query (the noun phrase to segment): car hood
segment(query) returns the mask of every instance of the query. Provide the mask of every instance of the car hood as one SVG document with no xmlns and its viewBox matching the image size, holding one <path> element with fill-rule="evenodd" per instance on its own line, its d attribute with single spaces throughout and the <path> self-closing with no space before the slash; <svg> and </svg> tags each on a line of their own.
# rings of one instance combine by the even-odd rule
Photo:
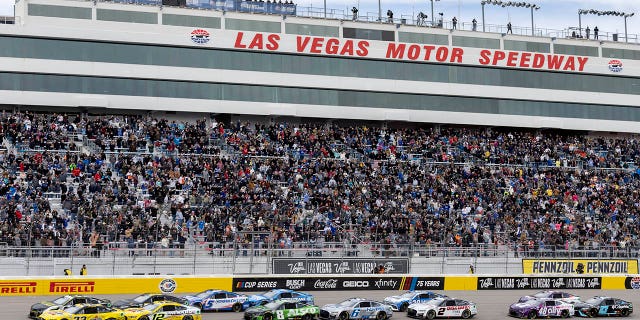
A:
<svg viewBox="0 0 640 320">
<path fill-rule="evenodd" d="M 384 298 L 384 301 L 397 302 L 398 302 L 402 301 L 407 300 L 401 296 L 391 296 Z"/>
<path fill-rule="evenodd" d="M 31 306 L 31 310 L 44 310 L 52 306 L 55 306 L 55 304 L 51 302 L 45 301 L 47 302 L 42 302 L 34 304 Z"/>
<path fill-rule="evenodd" d="M 325 305 L 320 309 L 327 311 L 338 311 L 343 309 L 337 305 L 333 304 L 327 304 L 329 305 Z"/>
<path fill-rule="evenodd" d="M 264 306 L 253 306 L 255 307 L 251 307 L 246 310 L 247 313 L 255 314 L 258 313 L 263 313 L 267 311 L 270 311 L 270 309 Z"/>
<path fill-rule="evenodd" d="M 517 301 L 520 302 L 525 302 L 536 298 L 532 296 L 524 296 L 522 297 Z"/>
<path fill-rule="evenodd" d="M 132 299 L 123 299 L 125 300 L 120 300 L 113 303 L 112 302 L 112 306 L 117 308 L 122 307 L 130 306 L 134 305 L 138 305 L 141 304 Z"/>
<path fill-rule="evenodd" d="M 186 296 L 182 297 L 182 298 L 190 302 L 201 301 L 202 301 L 202 299 L 198 297 L 194 296 Z"/>
<path fill-rule="evenodd" d="M 531 309 L 535 308 L 535 306 L 530 304 L 518 302 L 519 303 L 515 303 L 510 306 L 511 309 L 519 309 L 517 310 L 526 309 Z"/>
</svg>

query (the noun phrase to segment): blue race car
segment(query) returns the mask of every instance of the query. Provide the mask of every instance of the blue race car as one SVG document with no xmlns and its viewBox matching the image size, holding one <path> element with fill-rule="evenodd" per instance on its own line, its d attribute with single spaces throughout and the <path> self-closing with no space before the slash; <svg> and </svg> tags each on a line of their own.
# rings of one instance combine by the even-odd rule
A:
<svg viewBox="0 0 640 320">
<path fill-rule="evenodd" d="M 313 306 L 314 302 L 314 297 L 309 294 L 286 289 L 273 289 L 262 294 L 249 296 L 248 301 L 250 306 L 262 305 L 278 300 L 282 300 L 290 302 L 304 302 Z"/>
<path fill-rule="evenodd" d="M 633 311 L 633 306 L 631 302 L 615 298 L 596 296 L 583 302 L 579 302 L 574 305 L 575 314 L 576 316 L 587 317 L 610 316 L 614 315 L 617 316 L 629 316 Z"/>
<path fill-rule="evenodd" d="M 210 289 L 199 293 L 194 296 L 186 296 L 183 298 L 188 301 L 189 305 L 200 308 L 203 311 L 229 311 L 240 312 L 250 307 L 247 296 L 242 294 L 235 293 L 222 290 Z"/>
<path fill-rule="evenodd" d="M 443 298 L 447 296 L 440 294 L 428 291 L 409 291 L 401 295 L 387 297 L 382 301 L 392 307 L 392 311 L 398 311 L 405 312 L 410 304 L 421 303 L 427 302 L 435 298 Z"/>
</svg>

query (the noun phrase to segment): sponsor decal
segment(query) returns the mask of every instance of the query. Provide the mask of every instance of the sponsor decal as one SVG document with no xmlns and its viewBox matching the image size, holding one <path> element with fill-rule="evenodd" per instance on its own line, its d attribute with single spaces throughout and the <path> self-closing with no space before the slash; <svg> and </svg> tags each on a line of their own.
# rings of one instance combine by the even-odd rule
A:
<svg viewBox="0 0 640 320">
<path fill-rule="evenodd" d="M 343 281 L 342 284 L 343 288 L 369 288 L 369 281 L 355 280 L 346 280 L 348 281 Z"/>
<path fill-rule="evenodd" d="M 292 275 L 299 274 L 324 274 L 328 275 L 337 274 L 371 274 L 375 267 L 381 265 L 385 267 L 385 273 L 389 274 L 405 274 L 409 273 L 409 262 L 407 258 L 386 258 L 372 259 L 350 258 L 343 259 L 329 258 L 303 258 L 299 259 L 287 258 L 273 258 L 273 272 L 276 274 L 288 274 Z"/>
<path fill-rule="evenodd" d="M 516 290 L 521 289 L 601 289 L 601 277 L 478 277 L 478 281 L 477 286 L 478 290 L 508 290 L 512 289 Z"/>
<path fill-rule="evenodd" d="M 313 288 L 316 289 L 336 289 L 337 287 L 337 283 L 338 283 L 337 279 L 319 279 L 315 281 Z"/>
<path fill-rule="evenodd" d="M 190 33 L 191 41 L 197 44 L 203 45 L 209 42 L 210 38 L 210 33 L 207 31 L 203 29 L 195 29 Z"/>
<path fill-rule="evenodd" d="M 36 282 L 0 282 L 0 294 L 32 294 L 36 292 L 37 284 Z"/>
<path fill-rule="evenodd" d="M 340 278 L 332 277 L 305 277 L 296 278 L 233 278 L 233 285 L 234 291 L 243 292 L 259 291 L 264 289 L 283 288 L 294 290 L 311 291 L 334 290 L 397 290 L 401 289 L 401 282 L 405 279 L 401 277 L 344 277 Z M 427 282 L 432 280 L 423 280 Z"/>
<path fill-rule="evenodd" d="M 286 287 L 287 289 L 296 290 L 302 289 L 305 285 L 305 279 L 287 279 L 286 282 Z"/>
<path fill-rule="evenodd" d="M 574 259 L 522 259 L 523 273 L 528 274 L 638 274 L 638 260 L 596 260 Z M 583 271 L 582 273 L 577 273 L 580 265 Z"/>
<path fill-rule="evenodd" d="M 234 287 L 238 289 L 271 289 L 279 287 L 278 282 L 279 281 L 238 281 Z"/>
<path fill-rule="evenodd" d="M 400 286 L 397 288 L 400 290 L 443 290 L 445 278 L 443 277 L 403 277 Z"/>
<path fill-rule="evenodd" d="M 159 284 L 159 288 L 161 292 L 166 293 L 172 293 L 176 290 L 177 286 L 177 284 L 175 280 L 171 279 L 163 279 Z"/>
<path fill-rule="evenodd" d="M 396 286 L 398 283 L 399 282 L 392 278 L 380 278 L 374 282 L 374 286 L 378 289 L 396 288 Z"/>
<path fill-rule="evenodd" d="M 49 292 L 52 293 L 91 293 L 95 291 L 95 281 L 64 281 L 66 282 L 50 281 Z"/>
<path fill-rule="evenodd" d="M 608 63 L 608 67 L 611 72 L 613 72 L 617 73 L 622 71 L 623 69 L 623 65 L 621 61 L 620 60 L 614 59 L 615 60 L 610 60 Z"/>
<path fill-rule="evenodd" d="M 637 277 L 626 277 L 625 282 L 625 288 L 628 289 L 640 290 L 640 277 L 636 276 Z"/>
</svg>

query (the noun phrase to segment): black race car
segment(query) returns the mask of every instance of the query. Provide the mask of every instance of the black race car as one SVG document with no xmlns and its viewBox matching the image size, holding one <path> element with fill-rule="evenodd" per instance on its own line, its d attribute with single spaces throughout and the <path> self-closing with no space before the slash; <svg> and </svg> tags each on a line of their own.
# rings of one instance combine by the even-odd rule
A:
<svg viewBox="0 0 640 320">
<path fill-rule="evenodd" d="M 578 316 L 587 317 L 610 316 L 614 315 L 617 316 L 629 316 L 633 311 L 633 306 L 631 302 L 615 298 L 598 296 L 596 296 L 583 302 L 578 302 L 574 304 L 574 315 Z"/>
<path fill-rule="evenodd" d="M 121 309 L 130 308 L 136 308 L 141 307 L 148 304 L 157 302 L 162 301 L 166 301 L 173 302 L 181 304 L 188 305 L 188 301 L 186 299 L 165 294 L 144 294 L 132 299 L 126 299 L 117 301 L 112 304 L 113 307 Z"/>
<path fill-rule="evenodd" d="M 72 306 L 78 304 L 101 304 L 106 306 L 110 306 L 111 304 L 110 300 L 77 295 L 66 295 L 50 301 L 45 301 L 38 303 L 32 305 L 29 314 L 29 318 L 33 319 L 37 319 L 40 314 L 49 309 L 53 307 L 62 306 Z"/>
</svg>

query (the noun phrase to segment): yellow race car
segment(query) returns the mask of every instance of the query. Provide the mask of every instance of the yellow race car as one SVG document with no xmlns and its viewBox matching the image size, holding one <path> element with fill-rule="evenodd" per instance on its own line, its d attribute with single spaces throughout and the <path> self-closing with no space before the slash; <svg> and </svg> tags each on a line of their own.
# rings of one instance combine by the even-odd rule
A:
<svg viewBox="0 0 640 320">
<path fill-rule="evenodd" d="M 199 308 L 194 307 L 172 302 L 155 302 L 157 303 L 147 305 L 140 308 L 133 308 L 125 309 L 124 312 L 127 320 L 202 320 L 201 312 Z"/>
<path fill-rule="evenodd" d="M 123 311 L 102 305 L 98 304 L 78 304 L 76 305 L 52 310 L 48 310 L 39 315 L 38 319 L 43 320 L 127 320 Z"/>
</svg>

